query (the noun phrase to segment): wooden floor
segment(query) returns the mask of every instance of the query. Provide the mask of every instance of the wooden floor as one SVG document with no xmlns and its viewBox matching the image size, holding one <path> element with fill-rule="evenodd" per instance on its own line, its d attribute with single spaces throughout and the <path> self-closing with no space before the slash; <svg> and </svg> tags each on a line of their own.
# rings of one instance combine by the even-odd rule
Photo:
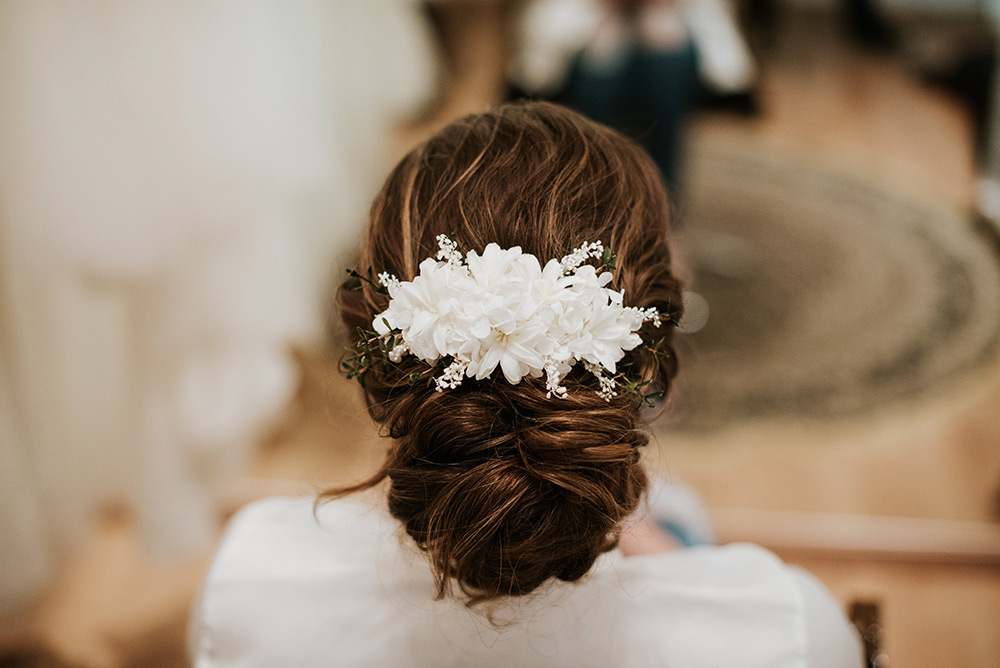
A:
<svg viewBox="0 0 1000 668">
<path fill-rule="evenodd" d="M 1000 364 L 942 390 L 938 397 L 845 423 L 823 424 L 772 422 L 695 436 L 658 431 L 648 463 L 662 473 L 695 486 L 711 508 L 812 511 L 995 522 L 1000 481 Z M 846 45 L 833 25 L 816 16 L 795 16 L 782 29 L 778 46 L 765 57 L 761 89 L 762 115 L 750 120 L 722 114 L 700 117 L 692 134 L 759 142 L 763 148 L 809 157 L 941 204 L 969 208 L 975 187 L 969 116 L 959 103 L 916 82 L 899 59 L 863 53 Z M 0 633 L 0 644 L 27 637 L 41 639 L 69 661 L 88 666 L 182 666 L 184 620 L 209 556 L 171 567 L 147 564 L 137 552 L 126 518 L 116 516 L 105 521 L 36 613 Z M 861 599 L 879 602 L 885 634 L 882 640 L 894 666 L 1000 666 L 1000 568 L 987 566 L 835 558 L 790 552 L 782 556 L 815 572 L 844 603 Z M 308 493 L 327 482 L 357 478 L 374 464 L 384 447 L 365 415 L 355 388 L 339 377 L 321 353 L 299 354 L 306 379 L 288 422 L 263 445 L 253 471 L 258 480 L 247 495 L 286 489 Z M 754 538 L 736 527 L 727 527 L 725 538 Z"/>
</svg>

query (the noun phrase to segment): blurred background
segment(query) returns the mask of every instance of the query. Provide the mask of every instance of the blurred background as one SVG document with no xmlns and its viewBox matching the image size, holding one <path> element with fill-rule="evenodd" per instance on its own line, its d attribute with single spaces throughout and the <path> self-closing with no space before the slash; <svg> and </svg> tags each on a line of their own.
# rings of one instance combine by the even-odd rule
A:
<svg viewBox="0 0 1000 668">
<path fill-rule="evenodd" d="M 646 461 L 662 476 L 694 487 L 709 507 L 720 542 L 753 540 L 819 575 L 865 632 L 871 666 L 1000 666 L 1000 90 L 996 82 L 1000 5 L 986 0 L 212 0 L 0 0 L 0 666 L 185 666 L 185 623 L 226 518 L 248 500 L 270 494 L 305 494 L 365 475 L 385 451 L 356 391 L 336 370 L 342 346 L 330 293 L 355 256 L 369 203 L 395 160 L 450 120 L 520 96 L 556 100 L 631 134 L 651 152 L 673 197 L 673 250 L 689 289 L 680 345 L 682 374 L 664 411 L 648 415 L 654 436 Z"/>
</svg>

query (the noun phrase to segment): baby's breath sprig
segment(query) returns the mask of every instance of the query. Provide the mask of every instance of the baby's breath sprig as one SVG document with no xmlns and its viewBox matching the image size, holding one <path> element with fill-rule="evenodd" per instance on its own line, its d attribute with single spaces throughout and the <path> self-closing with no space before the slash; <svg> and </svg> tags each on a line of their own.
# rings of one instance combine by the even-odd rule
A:
<svg viewBox="0 0 1000 668">
<path fill-rule="evenodd" d="M 454 236 L 440 234 L 435 238 L 439 246 L 439 250 L 435 257 L 441 261 L 447 262 L 450 267 L 458 267 L 462 265 L 464 261 L 464 257 L 458 246 L 458 244 Z"/>
<path fill-rule="evenodd" d="M 609 401 L 618 394 L 616 390 L 617 384 L 615 377 L 608 377 L 603 367 L 597 364 L 592 363 L 586 360 L 582 360 L 583 367 L 592 374 L 598 381 L 600 386 L 597 395 L 606 401 Z"/>
<path fill-rule="evenodd" d="M 657 362 L 671 358 L 672 354 L 666 347 L 667 337 L 664 336 L 652 341 L 645 342 L 625 356 L 618 364 L 618 371 L 613 378 L 618 392 L 623 395 L 631 397 L 634 409 L 656 407 L 656 400 L 665 396 L 666 392 L 664 388 L 654 389 L 660 385 L 650 380 L 641 381 L 634 378 L 637 374 L 632 371 L 637 365 L 639 356 L 652 356 Z"/>
<path fill-rule="evenodd" d="M 380 285 L 385 288 L 387 292 L 391 292 L 392 289 L 398 287 L 401 283 L 397 277 L 387 272 L 382 272 L 378 274 L 378 281 Z"/>
<path fill-rule="evenodd" d="M 598 241 L 597 242 L 585 243 L 571 252 L 560 260 L 560 265 L 563 275 L 567 275 L 576 271 L 587 259 L 594 258 L 602 258 L 602 263 L 606 255 L 606 250 L 603 246 L 602 242 Z"/>
<path fill-rule="evenodd" d="M 446 389 L 454 389 L 461 385 L 470 362 L 459 360 L 453 360 L 444 370 L 440 376 L 434 379 L 436 387 L 436 391 L 440 392 Z"/>
</svg>

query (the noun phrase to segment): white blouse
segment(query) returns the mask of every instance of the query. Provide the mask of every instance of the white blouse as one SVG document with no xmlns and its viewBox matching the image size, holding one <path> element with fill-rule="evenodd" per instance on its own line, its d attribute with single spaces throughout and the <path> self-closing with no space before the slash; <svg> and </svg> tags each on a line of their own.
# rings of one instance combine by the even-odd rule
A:
<svg viewBox="0 0 1000 668">
<path fill-rule="evenodd" d="M 207 577 L 192 623 L 192 651 L 196 668 L 445 667 L 451 666 L 570 667 L 668 667 L 855 668 L 861 665 L 860 645 L 836 602 L 812 575 L 784 564 L 767 550 L 748 544 L 696 548 L 625 558 L 616 550 L 601 557 L 590 574 L 577 583 L 554 582 L 537 594 L 507 601 L 493 609 L 493 623 L 480 611 L 451 600 L 436 601 L 428 563 L 391 516 L 352 498 L 326 503 L 314 515 L 312 498 L 270 498 L 248 505 L 234 518 Z"/>
</svg>

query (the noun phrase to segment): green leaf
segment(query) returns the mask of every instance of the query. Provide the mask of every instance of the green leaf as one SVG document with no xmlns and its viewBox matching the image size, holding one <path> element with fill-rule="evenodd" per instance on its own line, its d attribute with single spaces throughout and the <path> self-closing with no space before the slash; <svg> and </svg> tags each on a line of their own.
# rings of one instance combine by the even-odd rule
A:
<svg viewBox="0 0 1000 668">
<path fill-rule="evenodd" d="M 367 276 L 360 273 L 353 268 L 349 268 L 345 270 L 351 277 L 359 280 L 363 283 L 353 290 L 360 290 L 364 288 L 364 284 L 366 283 L 379 294 L 388 294 L 388 288 L 385 286 L 377 283 L 373 275 L 373 270 L 370 266 L 367 271 Z"/>
<path fill-rule="evenodd" d="M 608 271 L 612 271 L 616 270 L 616 256 L 610 248 L 605 247 L 603 251 L 602 262 L 603 268 Z"/>
</svg>

